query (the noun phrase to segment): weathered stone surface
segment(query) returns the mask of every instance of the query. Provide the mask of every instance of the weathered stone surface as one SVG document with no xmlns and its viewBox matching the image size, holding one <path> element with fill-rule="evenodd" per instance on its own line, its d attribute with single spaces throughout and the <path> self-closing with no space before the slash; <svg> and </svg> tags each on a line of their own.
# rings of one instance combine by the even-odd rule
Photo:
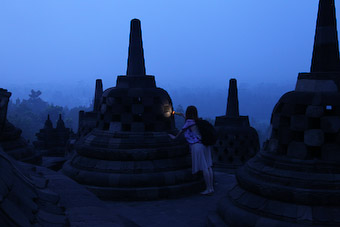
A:
<svg viewBox="0 0 340 227">
<path fill-rule="evenodd" d="M 337 133 L 339 131 L 340 127 L 340 116 L 325 116 L 321 118 L 321 129 L 326 133 Z"/>
<path fill-rule="evenodd" d="M 324 132 L 322 130 L 318 129 L 309 129 L 311 130 L 306 130 L 304 133 L 304 143 L 309 146 L 321 146 L 324 142 Z"/>
<path fill-rule="evenodd" d="M 47 193 L 42 191 L 47 187 L 46 179 L 38 174 L 27 173 L 23 174 L 15 161 L 5 154 L 0 147 L 0 179 L 1 185 L 6 186 L 5 188 L 1 187 L 0 196 L 2 199 L 0 206 L 1 213 L 6 215 L 0 215 L 1 223 L 6 223 L 6 226 L 19 226 L 44 225 L 45 221 L 62 225 L 67 225 L 67 219 L 63 210 L 58 205 L 54 199 L 52 203 L 45 200 L 49 197 L 43 196 Z M 52 220 L 51 217 L 56 215 L 60 218 L 58 221 Z M 40 221 L 40 214 L 44 212 L 44 221 Z M 37 182 L 46 182 L 37 186 Z"/>
<path fill-rule="evenodd" d="M 302 115 L 295 115 L 291 117 L 290 128 L 292 130 L 299 131 L 303 131 L 307 129 L 308 127 L 308 120 L 306 116 Z"/>
<path fill-rule="evenodd" d="M 305 159 L 307 156 L 307 149 L 305 144 L 301 142 L 297 142 L 293 141 L 288 145 L 287 156 L 290 157 L 300 159 Z"/>
<path fill-rule="evenodd" d="M 324 112 L 324 110 L 323 106 L 317 106 L 309 105 L 306 110 L 306 116 L 309 117 L 313 117 L 318 118 L 322 116 L 323 116 Z"/>
<path fill-rule="evenodd" d="M 336 162 L 340 162 L 340 146 L 337 144 L 324 144 L 322 147 L 322 159 L 328 161 Z"/>
</svg>

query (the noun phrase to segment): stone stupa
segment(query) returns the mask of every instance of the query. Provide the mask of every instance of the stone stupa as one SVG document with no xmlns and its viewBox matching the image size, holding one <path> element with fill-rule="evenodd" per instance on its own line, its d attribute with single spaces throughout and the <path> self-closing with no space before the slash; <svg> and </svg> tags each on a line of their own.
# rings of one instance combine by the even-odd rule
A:
<svg viewBox="0 0 340 227">
<path fill-rule="evenodd" d="M 282 96 L 274 108 L 271 121 L 272 133 L 263 150 L 239 169 L 236 176 L 237 184 L 220 202 L 218 206 L 218 215 L 210 215 L 209 220 L 211 224 L 220 222 L 230 226 L 340 226 L 340 88 L 340 66 L 338 40 L 334 0 L 320 0 L 311 69 L 311 73 L 299 73 L 295 90 L 287 93 Z"/>
<path fill-rule="evenodd" d="M 228 99 L 226 112 L 225 116 L 216 117 L 215 123 L 215 127 L 219 138 L 213 148 L 213 159 L 214 169 L 224 171 L 233 172 L 251 158 L 258 152 L 260 147 L 258 135 L 256 130 L 250 126 L 248 116 L 239 116 L 239 108 L 237 87 L 237 83 L 236 79 L 230 79 L 229 84 Z"/>
<path fill-rule="evenodd" d="M 49 114 L 47 120 L 45 122 L 44 128 L 42 129 L 37 133 L 36 132 L 37 141 L 32 142 L 36 148 L 45 151 L 43 155 L 48 156 L 61 156 L 59 157 L 65 156 L 65 155 L 67 148 L 67 144 L 70 137 L 71 131 L 70 129 L 65 127 L 64 120 L 63 122 L 62 118 L 60 113 L 56 128 L 54 128 L 49 116 Z"/>
<path fill-rule="evenodd" d="M 7 120 L 7 112 L 8 104 L 11 93 L 4 89 L 0 88 L 0 145 L 5 152 L 17 160 L 36 164 L 40 163 L 41 159 L 40 154 L 34 151 L 33 146 L 28 145 L 28 141 L 21 136 L 22 130 L 16 127 Z"/>
<path fill-rule="evenodd" d="M 63 168 L 63 173 L 85 186 L 100 198 L 106 200 L 144 200 L 175 197 L 196 192 L 203 188 L 201 176 L 191 175 L 191 159 L 188 147 L 184 140 L 170 140 L 168 133 L 176 134 L 172 102 L 166 90 L 156 87 L 154 76 L 146 75 L 140 23 L 139 19 L 132 19 L 131 26 L 127 72 L 126 76 L 118 76 L 116 86 L 105 90 L 100 100 L 100 109 L 95 129 L 79 140 L 76 146 L 77 153 L 72 159 L 66 162 Z"/>
<path fill-rule="evenodd" d="M 66 128 L 63 120 L 61 114 L 59 114 L 59 118 L 57 122 L 57 126 L 54 128 L 51 120 L 49 114 L 48 116 L 46 122 L 45 120 L 44 128 L 40 129 L 38 133 L 36 133 L 37 140 L 33 142 L 34 147 L 41 153 L 42 157 L 42 166 L 47 167 L 56 171 L 60 169 L 66 160 L 67 155 L 70 153 L 71 147 L 70 142 L 70 138 L 73 134 L 70 128 Z"/>
<path fill-rule="evenodd" d="M 95 90 L 95 94 L 93 104 L 93 110 L 87 112 L 83 111 L 79 111 L 78 132 L 78 137 L 81 137 L 86 135 L 93 130 L 96 126 L 96 125 L 98 114 L 100 110 L 100 103 L 101 97 L 103 93 L 103 87 L 101 78 L 96 80 Z"/>
</svg>

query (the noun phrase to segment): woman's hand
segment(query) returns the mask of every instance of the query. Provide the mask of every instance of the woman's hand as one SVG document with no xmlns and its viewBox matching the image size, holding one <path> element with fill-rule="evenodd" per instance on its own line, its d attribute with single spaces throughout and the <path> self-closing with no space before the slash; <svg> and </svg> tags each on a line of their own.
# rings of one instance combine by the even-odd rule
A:
<svg viewBox="0 0 340 227">
<path fill-rule="evenodd" d="M 173 114 L 176 115 L 180 116 L 184 118 L 185 118 L 185 115 L 182 113 L 173 111 Z"/>
<path fill-rule="evenodd" d="M 168 135 L 171 139 L 175 139 L 177 137 L 171 134 L 168 134 Z"/>
<path fill-rule="evenodd" d="M 185 115 L 182 113 L 177 113 L 178 115 L 184 118 L 185 118 Z"/>
</svg>

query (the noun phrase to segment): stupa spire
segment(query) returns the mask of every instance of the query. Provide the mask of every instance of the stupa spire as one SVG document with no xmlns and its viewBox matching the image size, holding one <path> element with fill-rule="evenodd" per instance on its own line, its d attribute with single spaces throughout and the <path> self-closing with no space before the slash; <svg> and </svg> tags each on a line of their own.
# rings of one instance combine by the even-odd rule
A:
<svg viewBox="0 0 340 227">
<path fill-rule="evenodd" d="M 316 28 L 314 45 L 313 54 L 311 68 L 311 72 L 336 72 L 340 71 L 339 50 L 337 27 L 336 17 L 335 10 L 335 5 L 334 0 L 319 0 L 319 7 Z"/>
<path fill-rule="evenodd" d="M 57 128 L 56 126 L 57 129 L 64 128 L 65 128 L 65 125 L 63 119 L 62 121 L 62 116 L 63 115 L 59 114 L 59 118 L 57 122 Z"/>
<path fill-rule="evenodd" d="M 50 119 L 50 115 L 48 113 L 47 120 L 45 122 L 44 128 L 47 129 L 52 129 L 53 127 L 52 123 Z"/>
<path fill-rule="evenodd" d="M 142 38 L 141 29 L 141 25 L 140 20 L 136 19 L 132 19 L 134 20 L 131 20 L 130 33 L 129 49 L 128 60 L 127 72 L 127 76 L 142 76 L 146 74 L 145 70 L 145 66 L 143 50 Z"/>
<path fill-rule="evenodd" d="M 236 79 L 230 79 L 229 84 L 228 98 L 227 105 L 226 116 L 231 117 L 239 117 L 239 109 L 238 96 L 237 87 L 237 83 Z"/>
<path fill-rule="evenodd" d="M 99 111 L 100 107 L 100 103 L 101 97 L 103 93 L 103 88 L 102 81 L 101 79 L 97 79 L 96 82 L 95 89 L 95 93 L 94 102 L 93 111 Z"/>
</svg>

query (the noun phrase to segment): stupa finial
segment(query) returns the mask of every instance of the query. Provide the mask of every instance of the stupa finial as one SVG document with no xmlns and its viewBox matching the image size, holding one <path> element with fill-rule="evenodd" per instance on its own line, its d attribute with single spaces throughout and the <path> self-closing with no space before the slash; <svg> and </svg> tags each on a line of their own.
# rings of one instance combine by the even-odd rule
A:
<svg viewBox="0 0 340 227">
<path fill-rule="evenodd" d="M 142 76 L 146 74 L 145 67 L 142 39 L 141 26 L 140 20 L 136 19 L 132 19 L 134 20 L 131 20 L 130 35 L 129 48 L 128 63 L 127 70 L 127 76 Z"/>
<path fill-rule="evenodd" d="M 102 81 L 101 79 L 97 79 L 96 82 L 95 89 L 95 93 L 94 102 L 93 111 L 99 111 L 100 107 L 100 103 L 101 97 L 103 93 L 103 88 Z"/>
<path fill-rule="evenodd" d="M 237 84 L 237 80 L 235 79 L 230 79 L 229 84 L 228 99 L 227 103 L 227 107 L 226 116 L 231 117 L 239 117 L 239 106 L 238 99 Z"/>
<path fill-rule="evenodd" d="M 313 54 L 311 68 L 311 72 L 340 72 L 339 49 L 336 18 L 335 9 L 335 5 L 334 0 L 319 0 L 319 7 L 316 28 L 314 45 Z"/>
<path fill-rule="evenodd" d="M 50 119 L 50 115 L 48 113 L 47 120 L 45 121 L 44 128 L 47 129 L 52 129 L 53 127 L 52 123 Z"/>
</svg>

